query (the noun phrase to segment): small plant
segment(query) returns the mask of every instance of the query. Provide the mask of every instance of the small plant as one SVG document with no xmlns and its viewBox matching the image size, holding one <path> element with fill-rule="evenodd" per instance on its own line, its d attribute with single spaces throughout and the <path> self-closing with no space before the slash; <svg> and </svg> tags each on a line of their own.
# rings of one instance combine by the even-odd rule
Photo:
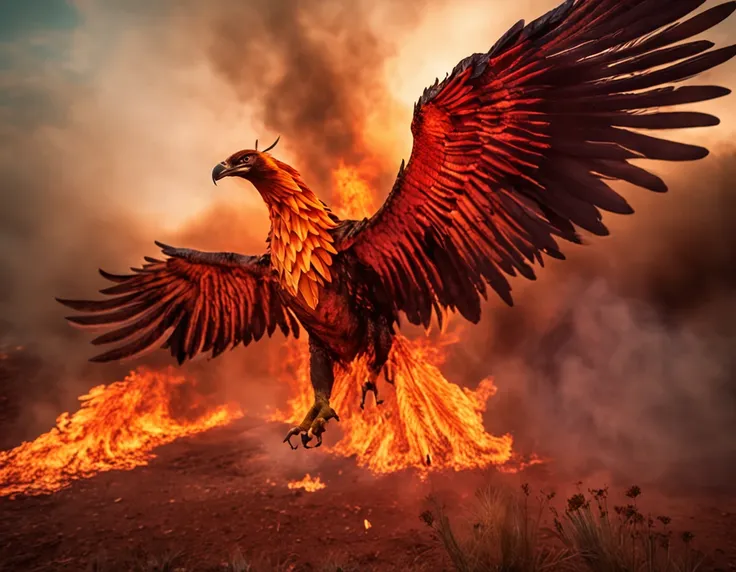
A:
<svg viewBox="0 0 736 572">
<path fill-rule="evenodd" d="M 456 569 L 460 572 L 472 572 L 477 569 L 471 565 L 472 556 L 463 548 L 459 544 L 451 527 L 443 505 L 434 496 L 428 499 L 432 508 L 421 513 L 420 518 L 425 524 L 433 529 L 443 545 Z"/>
<path fill-rule="evenodd" d="M 642 492 L 640 486 L 632 486 L 624 492 L 626 501 L 609 511 L 609 491 L 607 487 L 576 492 L 567 499 L 562 513 L 550 505 L 555 494 L 542 492 L 533 498 L 529 485 L 521 486 L 521 494 L 498 488 L 487 488 L 478 492 L 472 513 L 472 525 L 465 534 L 452 527 L 444 508 L 436 498 L 429 498 L 431 507 L 420 515 L 421 520 L 433 529 L 444 547 L 457 572 L 540 572 L 544 571 L 577 572 L 697 572 L 704 563 L 704 555 L 690 547 L 694 537 L 689 531 L 680 535 L 679 550 L 673 551 L 671 517 L 663 515 L 653 517 L 642 513 L 638 505 Z M 542 527 L 544 517 L 550 511 L 553 528 Z"/>
<path fill-rule="evenodd" d="M 641 487 L 634 485 L 625 491 L 625 496 L 632 501 L 613 507 L 613 515 L 608 509 L 608 488 L 588 489 L 589 497 L 582 493 L 576 493 L 569 498 L 563 516 L 553 509 L 555 534 L 567 547 L 577 553 L 580 562 L 591 572 L 696 572 L 703 563 L 703 555 L 693 550 L 689 544 L 693 537 L 691 533 L 683 533 L 684 555 L 676 558 L 671 551 L 671 541 L 672 531 L 668 528 L 671 521 L 670 517 L 662 515 L 655 518 L 640 511 L 637 500 L 642 494 Z"/>
<path fill-rule="evenodd" d="M 258 557 L 248 557 L 242 552 L 240 548 L 236 548 L 231 554 L 226 567 L 226 572 L 291 572 L 295 569 L 293 565 L 282 561 L 273 562 L 270 558 L 265 555 Z"/>
<path fill-rule="evenodd" d="M 318 568 L 319 572 L 359 572 L 360 568 L 355 564 L 351 563 L 346 555 L 338 555 L 332 554 Z"/>
<path fill-rule="evenodd" d="M 227 572 L 251 572 L 252 568 L 250 563 L 247 561 L 240 548 L 236 548 L 231 555 L 228 562 L 227 568 Z"/>
<path fill-rule="evenodd" d="M 542 516 L 555 493 L 541 493 L 536 498 L 536 511 L 530 506 L 531 488 L 526 484 L 521 486 L 522 496 L 501 488 L 486 488 L 477 492 L 475 509 L 472 515 L 472 528 L 462 540 L 458 539 L 443 508 L 436 500 L 431 498 L 433 509 L 422 513 L 421 518 L 428 525 L 433 528 L 446 549 L 455 568 L 461 572 L 539 572 L 549 570 L 564 570 L 572 555 L 567 548 L 560 549 L 540 541 Z"/>
<path fill-rule="evenodd" d="M 182 551 L 166 551 L 161 554 L 154 555 L 150 554 L 141 554 L 134 568 L 135 572 L 178 572 L 181 568 L 183 557 Z"/>
</svg>

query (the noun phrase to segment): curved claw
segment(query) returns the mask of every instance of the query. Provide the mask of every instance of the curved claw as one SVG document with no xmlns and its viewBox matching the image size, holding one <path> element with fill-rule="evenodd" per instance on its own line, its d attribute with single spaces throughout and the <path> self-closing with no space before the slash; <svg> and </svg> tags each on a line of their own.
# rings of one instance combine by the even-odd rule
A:
<svg viewBox="0 0 736 572">
<path fill-rule="evenodd" d="M 326 420 L 322 418 L 317 418 L 313 423 L 309 430 L 301 435 L 301 438 L 304 448 L 316 448 L 322 445 L 322 435 L 325 430 Z M 315 436 L 317 441 L 315 445 L 311 447 L 308 444 Z M 331 415 L 335 411 L 331 410 Z"/>
<path fill-rule="evenodd" d="M 304 449 L 316 448 L 322 445 L 322 435 L 325 430 L 327 421 L 333 418 L 339 422 L 340 419 L 336 412 L 330 407 L 328 403 L 315 403 L 315 404 L 300 425 L 290 429 L 283 441 L 284 443 L 288 443 L 293 451 L 299 447 L 290 441 L 292 437 L 299 435 Z M 316 437 L 316 442 L 313 446 L 308 444 Z"/>
<path fill-rule="evenodd" d="M 378 388 L 375 381 L 369 380 L 362 385 L 361 390 L 361 395 L 360 408 L 363 410 L 365 406 L 366 397 L 369 392 L 373 392 L 376 405 L 379 405 L 383 403 L 383 400 L 378 399 Z"/>
<path fill-rule="evenodd" d="M 297 426 L 290 429 L 283 441 L 283 443 L 288 443 L 292 450 L 296 450 L 298 447 L 298 445 L 294 445 L 291 441 L 291 437 L 298 435 L 301 431 L 300 427 Z"/>
<path fill-rule="evenodd" d="M 306 432 L 300 435 L 303 447 L 306 449 L 311 447 L 307 444 L 311 441 L 312 437 Z"/>
<path fill-rule="evenodd" d="M 304 449 L 315 448 L 319 448 L 322 444 L 322 438 L 321 434 L 316 435 L 316 441 L 315 445 L 311 446 L 309 444 L 313 437 L 309 434 L 311 431 L 307 433 L 302 433 L 301 438 Z"/>
</svg>

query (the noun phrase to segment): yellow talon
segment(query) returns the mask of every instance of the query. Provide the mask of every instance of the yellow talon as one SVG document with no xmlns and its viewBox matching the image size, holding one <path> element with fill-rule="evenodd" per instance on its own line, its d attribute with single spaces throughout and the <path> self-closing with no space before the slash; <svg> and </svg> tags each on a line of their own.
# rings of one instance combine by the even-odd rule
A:
<svg viewBox="0 0 736 572">
<path fill-rule="evenodd" d="M 294 445 L 291 441 L 292 436 L 300 435 L 303 447 L 306 448 L 315 448 L 321 446 L 322 442 L 322 435 L 324 432 L 327 421 L 333 418 L 339 421 L 339 417 L 324 396 L 316 396 L 314 403 L 305 417 L 301 424 L 289 430 L 283 442 L 288 443 L 293 450 L 298 448 L 298 445 Z M 316 444 L 310 447 L 309 443 L 316 437 Z"/>
</svg>

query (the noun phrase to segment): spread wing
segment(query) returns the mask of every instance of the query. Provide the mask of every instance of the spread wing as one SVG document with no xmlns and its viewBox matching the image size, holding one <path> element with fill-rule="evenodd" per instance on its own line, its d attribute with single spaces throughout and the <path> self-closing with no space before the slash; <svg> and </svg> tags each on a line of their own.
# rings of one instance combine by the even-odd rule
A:
<svg viewBox="0 0 736 572">
<path fill-rule="evenodd" d="M 412 128 L 414 143 L 408 166 L 403 165 L 391 192 L 381 209 L 371 218 L 353 225 L 343 246 L 376 271 L 396 303 L 412 323 L 429 325 L 433 308 L 441 320 L 441 307 L 455 309 L 472 322 L 480 319 L 480 300 L 489 285 L 510 305 L 512 291 L 506 276 L 519 274 L 534 280 L 533 263 L 543 264 L 542 254 L 563 259 L 556 238 L 580 243 L 576 226 L 598 235 L 608 234 L 600 212 L 632 213 L 630 205 L 608 185 L 616 178 L 656 192 L 666 192 L 665 182 L 630 161 L 643 158 L 676 161 L 696 160 L 708 155 L 705 148 L 670 141 L 638 131 L 717 125 L 718 118 L 701 113 L 657 110 L 664 107 L 715 99 L 731 92 L 714 86 L 669 86 L 727 61 L 736 54 L 736 45 L 716 50 L 710 41 L 690 39 L 726 19 L 735 10 L 736 2 L 722 4 L 685 20 L 704 0 L 570 0 L 528 25 L 518 22 L 486 54 L 475 54 L 460 62 L 446 79 L 427 89 L 415 107 Z"/>
<path fill-rule="evenodd" d="M 103 362 L 132 357 L 157 346 L 168 349 L 179 362 L 211 350 L 213 358 L 229 348 L 259 340 L 266 332 L 270 337 L 277 327 L 286 335 L 291 333 L 298 338 L 299 328 L 296 319 L 282 303 L 278 292 L 279 284 L 271 276 L 271 266 L 268 256 L 247 256 L 231 253 L 210 253 L 172 247 L 157 243 L 168 258 L 164 261 L 147 257 L 143 268 L 133 268 L 134 274 L 118 276 L 100 270 L 102 276 L 117 284 L 100 291 L 111 298 L 100 301 L 58 300 L 63 304 L 82 314 L 66 318 L 72 323 L 83 326 L 101 327 L 109 330 L 92 341 L 95 345 L 118 343 L 117 347 L 95 357 L 91 361 Z"/>
</svg>

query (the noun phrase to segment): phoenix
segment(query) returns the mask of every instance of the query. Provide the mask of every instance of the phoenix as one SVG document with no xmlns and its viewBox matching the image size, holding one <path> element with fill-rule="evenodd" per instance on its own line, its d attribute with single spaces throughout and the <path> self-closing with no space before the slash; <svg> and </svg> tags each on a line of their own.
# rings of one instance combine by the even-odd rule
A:
<svg viewBox="0 0 736 572">
<path fill-rule="evenodd" d="M 651 131 L 712 126 L 720 120 L 706 113 L 662 109 L 724 97 L 731 92 L 720 86 L 672 85 L 724 63 L 736 54 L 736 45 L 715 49 L 713 42 L 695 38 L 732 15 L 736 2 L 727 2 L 696 13 L 706 0 L 569 0 L 531 23 L 517 22 L 486 52 L 465 57 L 444 80 L 427 88 L 416 103 L 412 120 L 413 148 L 408 163 L 402 162 L 392 189 L 378 212 L 362 220 L 341 220 L 318 197 L 296 169 L 275 157 L 270 148 L 240 150 L 213 167 L 213 182 L 230 176 L 251 182 L 268 207 L 271 225 L 265 254 L 207 253 L 158 243 L 164 259 L 150 258 L 131 275 L 100 274 L 114 284 L 100 292 L 108 297 L 97 301 L 58 300 L 79 313 L 67 319 L 74 324 L 106 329 L 92 344 L 114 344 L 92 360 L 102 362 L 127 358 L 160 346 L 181 363 L 201 353 L 219 354 L 240 344 L 245 346 L 279 330 L 288 335 L 308 334 L 314 403 L 301 424 L 288 431 L 285 442 L 299 435 L 304 447 L 320 446 L 327 421 L 340 418 L 329 402 L 337 368 L 367 355 L 370 373 L 361 389 L 377 393 L 376 379 L 392 380 L 385 367 L 400 320 L 425 327 L 452 311 L 477 324 L 483 302 L 492 290 L 510 306 L 513 298 L 509 277 L 535 278 L 535 266 L 543 266 L 545 257 L 562 259 L 561 242 L 582 243 L 580 229 L 599 236 L 608 234 L 601 211 L 629 215 L 632 206 L 610 186 L 617 179 L 660 194 L 668 189 L 664 181 L 635 162 L 639 159 L 690 161 L 705 158 L 708 149 L 651 135 Z"/>
</svg>

